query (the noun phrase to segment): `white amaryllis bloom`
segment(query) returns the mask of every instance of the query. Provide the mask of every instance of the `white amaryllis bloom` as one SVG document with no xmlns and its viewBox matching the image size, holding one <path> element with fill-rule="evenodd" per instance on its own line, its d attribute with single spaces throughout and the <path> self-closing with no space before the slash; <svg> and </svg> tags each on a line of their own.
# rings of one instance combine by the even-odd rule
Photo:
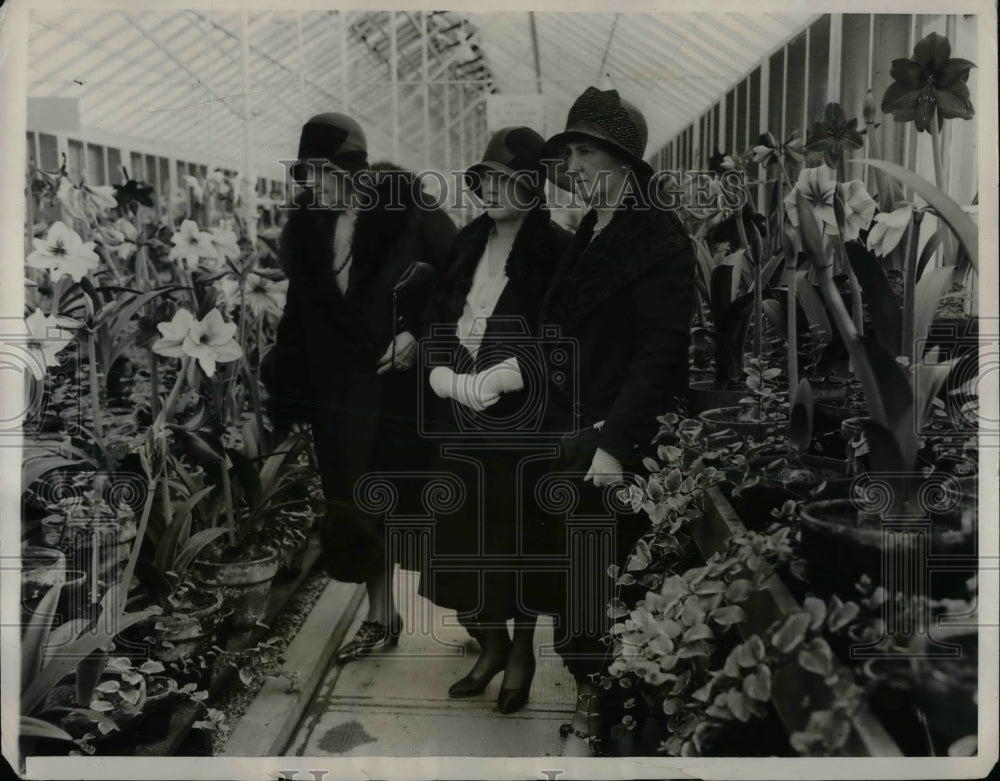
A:
<svg viewBox="0 0 1000 781">
<path fill-rule="evenodd" d="M 216 363 L 233 361 L 241 357 L 243 353 L 242 348 L 235 339 L 236 323 L 224 321 L 219 310 L 213 309 L 200 321 L 193 322 L 183 344 L 184 353 L 196 359 L 208 377 L 214 376 Z"/>
<path fill-rule="evenodd" d="M 800 173 L 796 184 L 784 201 L 786 214 L 792 225 L 797 228 L 799 224 L 797 205 L 799 198 L 803 199 L 811 208 L 824 233 L 835 236 L 838 231 L 834 202 L 837 192 L 837 185 L 835 171 L 827 165 L 803 169 Z"/>
<path fill-rule="evenodd" d="M 196 200 L 202 200 L 204 195 L 204 191 L 200 183 L 197 178 L 191 175 L 184 175 L 183 178 L 186 185 L 191 188 L 193 194 Z"/>
<path fill-rule="evenodd" d="M 154 353 L 168 357 L 181 357 L 186 354 L 183 348 L 183 344 L 191 329 L 192 324 L 196 322 L 192 313 L 185 309 L 177 309 L 171 321 L 158 323 L 157 328 L 162 336 L 153 344 L 152 349 Z"/>
<path fill-rule="evenodd" d="M 247 275 L 243 297 L 248 309 L 256 316 L 263 316 L 269 314 L 280 317 L 285 307 L 288 280 L 273 281 L 263 276 L 252 272 Z M 226 304 L 228 312 L 239 306 L 241 300 L 238 280 L 230 275 L 218 281 L 217 286 Z"/>
<path fill-rule="evenodd" d="M 237 237 L 234 231 L 226 225 L 222 225 L 224 221 L 220 221 L 220 225 L 209 233 L 210 238 L 217 254 L 218 259 L 222 264 L 227 260 L 235 260 L 239 258 L 240 254 L 240 250 Z"/>
<path fill-rule="evenodd" d="M 912 218 L 913 206 L 909 202 L 889 213 L 881 213 L 875 216 L 873 225 L 868 235 L 867 242 L 867 248 L 877 256 L 884 256 L 892 252 L 901 240 Z"/>
<path fill-rule="evenodd" d="M 26 265 L 33 268 L 49 270 L 52 280 L 57 280 L 66 274 L 70 275 L 76 283 L 84 276 L 97 268 L 99 264 L 99 258 L 94 250 L 94 242 L 83 242 L 78 234 L 61 221 L 57 221 L 50 226 L 46 239 L 34 238 L 34 250 L 26 259 Z"/>
<path fill-rule="evenodd" d="M 48 316 L 40 309 L 36 308 L 34 312 L 25 319 L 29 335 L 29 349 L 33 357 L 28 367 L 37 381 L 42 379 L 47 368 L 60 365 L 57 356 L 74 338 L 73 333 L 59 327 L 57 317 L 53 315 Z"/>
<path fill-rule="evenodd" d="M 172 236 L 173 246 L 168 257 L 172 260 L 181 260 L 189 267 L 196 266 L 201 258 L 218 259 L 218 254 L 212 241 L 211 235 L 200 230 L 196 222 L 192 220 L 184 220 L 179 230 Z"/>
<path fill-rule="evenodd" d="M 876 203 L 866 190 L 863 181 L 856 179 L 838 185 L 838 194 L 842 201 L 844 208 L 845 223 L 843 241 L 850 241 L 858 238 L 860 230 L 866 230 L 870 225 L 876 209 Z"/>
<path fill-rule="evenodd" d="M 57 194 L 58 199 L 67 212 L 74 218 L 89 224 L 94 224 L 99 216 L 107 210 L 117 208 L 117 201 L 114 195 L 114 189 L 110 186 L 90 186 L 83 184 L 76 186 L 67 178 L 63 178 Z"/>
</svg>

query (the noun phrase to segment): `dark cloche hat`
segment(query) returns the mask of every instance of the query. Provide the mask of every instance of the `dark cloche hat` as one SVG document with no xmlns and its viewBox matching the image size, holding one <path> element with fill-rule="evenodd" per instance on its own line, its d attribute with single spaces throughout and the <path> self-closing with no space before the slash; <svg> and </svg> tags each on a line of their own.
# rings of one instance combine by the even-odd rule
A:
<svg viewBox="0 0 1000 781">
<path fill-rule="evenodd" d="M 313 160 L 328 160 L 339 167 L 352 172 L 362 169 L 367 165 L 367 145 L 365 135 L 360 125 L 352 118 L 344 114 L 331 112 L 316 115 L 309 119 L 303 126 L 300 138 L 298 153 L 298 161 Z"/>
<path fill-rule="evenodd" d="M 589 140 L 629 162 L 640 176 L 647 177 L 653 174 L 653 168 L 643 160 L 648 135 L 646 120 L 640 111 L 631 103 L 621 98 L 616 90 L 601 91 L 595 87 L 590 87 L 575 101 L 569 112 L 565 130 L 549 139 L 544 145 L 541 155 L 543 160 L 557 160 L 563 157 L 565 146 L 568 142 Z M 556 173 L 550 165 L 547 171 L 551 179 Z"/>
<path fill-rule="evenodd" d="M 489 170 L 494 170 L 512 177 L 518 177 L 526 186 L 530 181 L 534 186 L 528 188 L 539 193 L 543 191 L 544 178 L 540 170 L 540 153 L 544 144 L 544 138 L 531 128 L 521 126 L 502 128 L 491 137 L 484 152 L 482 160 L 469 168 L 465 174 L 466 181 L 471 188 L 478 191 L 484 173 Z"/>
</svg>

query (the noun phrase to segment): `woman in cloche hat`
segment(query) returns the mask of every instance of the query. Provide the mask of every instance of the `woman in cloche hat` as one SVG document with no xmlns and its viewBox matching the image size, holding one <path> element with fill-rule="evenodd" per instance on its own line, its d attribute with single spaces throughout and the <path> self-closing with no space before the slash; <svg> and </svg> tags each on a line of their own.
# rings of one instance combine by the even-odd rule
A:
<svg viewBox="0 0 1000 781">
<path fill-rule="evenodd" d="M 574 578 L 557 571 L 533 576 L 536 586 L 526 589 L 531 610 L 556 614 L 556 648 L 579 685 L 573 722 L 563 726 L 566 755 L 587 755 L 608 745 L 604 714 L 613 705 L 596 684 L 611 660 L 612 646 L 603 642 L 609 629 L 607 602 L 615 596 L 631 605 L 643 594 L 627 594 L 606 575 L 610 564 L 622 564 L 648 526 L 648 520 L 615 499 L 627 473 L 646 473 L 640 464 L 659 428 L 656 417 L 674 409 L 687 390 L 689 329 L 696 302 L 693 246 L 680 221 L 645 197 L 653 171 L 643 158 L 648 133 L 644 116 L 614 90 L 602 91 L 590 86 L 571 107 L 565 131 L 548 140 L 542 154 L 561 165 L 548 167 L 551 178 L 566 177 L 589 208 L 555 272 L 540 315 L 543 327 L 559 327 L 560 337 L 576 343 L 578 385 L 564 381 L 568 373 L 550 371 L 550 429 L 579 432 L 563 438 L 560 455 L 549 467 L 553 473 L 575 474 L 578 501 L 573 510 L 574 517 L 605 518 L 613 553 L 605 560 L 571 561 Z M 549 555 L 573 557 L 573 525 L 552 512 L 540 527 L 549 528 Z"/>
<path fill-rule="evenodd" d="M 417 428 L 418 376 L 414 369 L 415 335 L 431 292 L 434 273 L 412 273 L 418 262 L 440 269 L 457 230 L 444 212 L 417 203 L 419 184 L 411 174 L 385 163 L 369 167 L 365 135 L 356 121 L 344 114 L 326 113 L 312 117 L 302 128 L 298 157 L 292 176 L 303 188 L 290 211 L 281 237 L 279 259 L 289 281 L 286 305 L 278 327 L 276 343 L 264 358 L 260 374 L 269 394 L 269 413 L 278 428 L 296 422 L 310 423 L 326 504 L 325 517 L 318 522 L 326 569 L 334 579 L 367 584 L 368 612 L 356 636 L 337 653 L 342 662 L 367 655 L 398 640 L 403 624 L 392 602 L 390 585 L 395 563 L 385 553 L 384 518 L 355 500 L 359 480 L 374 473 L 398 473 L 425 468 Z M 361 175 L 366 179 L 364 188 L 352 186 Z M 404 296 L 400 289 L 403 278 L 409 278 Z M 399 510 L 417 512 L 414 503 Z M 351 198 L 363 189 L 366 199 Z"/>
<path fill-rule="evenodd" d="M 437 514 L 434 538 L 434 561 L 442 563 L 421 574 L 420 594 L 458 613 L 459 619 L 477 639 L 483 651 L 469 672 L 448 689 L 452 698 L 480 695 L 500 671 L 504 673 L 496 705 L 503 714 L 516 711 L 526 703 L 534 671 L 533 635 L 536 619 L 521 608 L 519 556 L 524 553 L 520 508 L 531 498 L 528 486 L 512 492 L 509 476 L 516 474 L 527 444 L 537 444 L 535 421 L 543 420 L 542 361 L 537 349 L 537 314 L 554 265 L 569 243 L 569 234 L 553 222 L 544 204 L 539 158 L 544 139 L 527 127 L 508 127 L 492 135 L 481 161 L 466 172 L 466 179 L 484 204 L 484 213 L 458 233 L 447 272 L 439 284 L 428 318 L 433 333 L 426 353 L 449 356 L 431 370 L 428 381 L 438 401 L 431 415 L 454 445 L 438 461 L 439 470 L 459 474 L 470 491 L 456 512 Z M 513 640 L 508 633 L 507 620 L 514 619 Z M 482 485 L 486 495 L 480 496 L 475 486 Z"/>
</svg>

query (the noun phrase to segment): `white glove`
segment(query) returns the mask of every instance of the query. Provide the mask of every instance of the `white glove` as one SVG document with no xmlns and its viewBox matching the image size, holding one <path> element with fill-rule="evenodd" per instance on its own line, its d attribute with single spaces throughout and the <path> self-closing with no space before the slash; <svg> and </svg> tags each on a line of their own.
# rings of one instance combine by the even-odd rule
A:
<svg viewBox="0 0 1000 781">
<path fill-rule="evenodd" d="M 597 448 L 587 474 L 584 478 L 584 482 L 591 481 L 595 487 L 601 487 L 618 483 L 623 481 L 623 467 L 619 460 L 605 450 Z"/>
<path fill-rule="evenodd" d="M 396 336 L 377 363 L 377 374 L 382 374 L 394 369 L 407 370 L 414 364 L 416 355 L 416 339 L 410 331 L 404 331 Z"/>
<path fill-rule="evenodd" d="M 482 377 L 483 386 L 483 392 L 487 394 L 495 394 L 508 393 L 521 390 L 525 387 L 516 357 L 511 357 L 500 363 L 490 367 L 479 373 L 476 377 Z"/>
<path fill-rule="evenodd" d="M 496 403 L 499 399 L 499 393 L 484 390 L 483 374 L 456 374 L 450 369 L 446 367 L 436 367 L 431 373 L 429 380 L 431 387 L 440 398 L 451 398 L 469 408 L 475 411 L 481 411 Z"/>
</svg>

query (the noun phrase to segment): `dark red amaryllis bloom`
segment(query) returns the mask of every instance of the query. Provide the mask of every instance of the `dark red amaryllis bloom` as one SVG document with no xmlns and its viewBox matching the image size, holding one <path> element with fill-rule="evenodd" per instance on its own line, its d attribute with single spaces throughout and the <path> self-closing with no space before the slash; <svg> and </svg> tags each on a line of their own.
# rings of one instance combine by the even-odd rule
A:
<svg viewBox="0 0 1000 781">
<path fill-rule="evenodd" d="M 153 208 L 153 201 L 151 196 L 153 192 L 153 187 L 129 178 L 127 170 L 122 167 L 126 181 L 124 185 L 114 185 L 114 196 L 119 207 L 125 210 L 135 209 L 132 204 L 142 205 Z"/>
<path fill-rule="evenodd" d="M 835 160 L 843 155 L 844 150 L 860 149 L 864 142 L 862 136 L 864 132 L 857 129 L 858 118 L 847 119 L 846 113 L 839 103 L 828 103 L 825 108 L 823 116 L 813 122 L 809 132 L 806 150 L 819 150 L 825 152 L 829 158 Z"/>
<path fill-rule="evenodd" d="M 937 33 L 931 33 L 916 44 L 912 58 L 893 60 L 891 74 L 895 81 L 886 90 L 881 107 L 883 112 L 892 114 L 895 120 L 901 122 L 914 121 L 918 131 L 930 131 L 930 123 L 936 113 L 940 129 L 945 118 L 971 119 L 975 115 L 967 84 L 969 72 L 976 64 L 964 59 L 951 58 L 951 47 L 947 38 Z"/>
</svg>

